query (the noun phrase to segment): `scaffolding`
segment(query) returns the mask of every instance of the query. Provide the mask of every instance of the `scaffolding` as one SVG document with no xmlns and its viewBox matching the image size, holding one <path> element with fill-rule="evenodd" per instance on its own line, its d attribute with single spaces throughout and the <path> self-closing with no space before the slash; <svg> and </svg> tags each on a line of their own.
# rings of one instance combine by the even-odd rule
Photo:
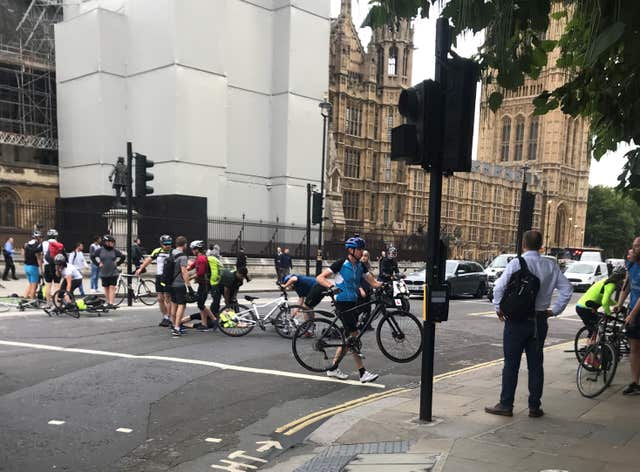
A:
<svg viewBox="0 0 640 472">
<path fill-rule="evenodd" d="M 0 23 L 0 144 L 5 144 L 57 152 L 56 95 L 54 31 L 52 26 L 62 19 L 62 0 L 0 0 L 0 15 L 3 19 Z"/>
</svg>

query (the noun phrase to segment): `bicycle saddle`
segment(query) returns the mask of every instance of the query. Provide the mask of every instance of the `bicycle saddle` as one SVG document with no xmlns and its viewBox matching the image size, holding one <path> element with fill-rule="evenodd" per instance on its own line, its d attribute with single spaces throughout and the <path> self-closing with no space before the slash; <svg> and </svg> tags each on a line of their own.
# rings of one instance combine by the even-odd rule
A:
<svg viewBox="0 0 640 472">
<path fill-rule="evenodd" d="M 245 295 L 244 299 L 250 302 L 254 301 L 255 300 L 259 299 L 259 297 L 249 296 L 250 295 Z"/>
</svg>

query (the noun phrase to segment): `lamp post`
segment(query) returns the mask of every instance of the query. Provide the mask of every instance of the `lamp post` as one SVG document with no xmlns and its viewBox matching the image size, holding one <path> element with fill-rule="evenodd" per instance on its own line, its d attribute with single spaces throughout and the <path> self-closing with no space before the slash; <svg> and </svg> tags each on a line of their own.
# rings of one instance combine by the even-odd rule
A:
<svg viewBox="0 0 640 472">
<path fill-rule="evenodd" d="M 572 236 L 573 226 L 573 218 L 571 217 L 568 218 L 569 224 L 569 225 L 567 237 L 569 240 L 567 246 L 569 247 L 573 247 L 573 240 Z"/>
<path fill-rule="evenodd" d="M 553 200 L 548 200 L 547 203 L 545 218 L 546 222 L 546 227 L 545 231 L 547 244 L 546 242 L 545 247 L 545 254 L 549 254 L 549 246 L 548 248 L 550 241 L 549 231 L 550 221 L 550 206 L 553 202 Z"/>
<path fill-rule="evenodd" d="M 325 97 L 319 105 L 321 114 L 323 118 L 323 128 L 321 176 L 320 183 L 321 206 L 322 208 L 319 226 L 318 244 L 316 266 L 316 276 L 322 271 L 323 259 L 323 230 L 324 208 L 324 190 L 325 168 L 326 149 L 327 127 L 327 120 L 330 115 L 332 109 L 332 105 Z"/>
</svg>

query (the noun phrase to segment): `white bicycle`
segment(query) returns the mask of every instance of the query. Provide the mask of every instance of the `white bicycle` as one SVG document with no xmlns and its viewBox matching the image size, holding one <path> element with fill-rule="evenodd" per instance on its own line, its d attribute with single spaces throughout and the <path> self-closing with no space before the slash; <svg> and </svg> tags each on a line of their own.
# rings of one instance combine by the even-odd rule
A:
<svg viewBox="0 0 640 472">
<path fill-rule="evenodd" d="M 289 305 L 287 292 L 283 288 L 281 296 L 258 306 L 255 302 L 259 297 L 245 296 L 245 300 L 251 303 L 251 307 L 235 302 L 224 307 L 220 314 L 219 325 L 220 331 L 226 335 L 234 337 L 244 336 L 253 330 L 256 325 L 264 331 L 269 324 L 273 325 L 277 333 L 284 338 L 291 339 L 295 333 L 298 326 L 304 322 L 303 315 L 306 309 L 301 305 Z M 261 314 L 259 310 L 268 308 L 273 307 L 265 314 Z"/>
</svg>

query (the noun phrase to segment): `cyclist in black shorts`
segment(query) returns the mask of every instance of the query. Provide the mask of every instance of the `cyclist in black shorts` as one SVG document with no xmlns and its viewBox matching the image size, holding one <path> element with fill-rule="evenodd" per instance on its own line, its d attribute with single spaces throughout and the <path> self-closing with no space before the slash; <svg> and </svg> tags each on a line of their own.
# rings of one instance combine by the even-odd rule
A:
<svg viewBox="0 0 640 472">
<path fill-rule="evenodd" d="M 162 327 L 173 327 L 170 319 L 171 309 L 171 302 L 168 288 L 162 282 L 162 278 L 165 259 L 170 255 L 173 241 L 171 236 L 165 234 L 159 238 L 160 247 L 154 249 L 135 272 L 136 275 L 140 275 L 145 269 L 149 265 L 156 260 L 156 270 L 155 287 L 160 311 L 163 318 L 159 324 Z"/>
<path fill-rule="evenodd" d="M 205 255 L 206 245 L 203 240 L 195 240 L 190 245 L 190 249 L 195 256 L 195 260 L 187 264 L 187 270 L 189 271 L 195 268 L 195 278 L 198 284 L 197 297 L 197 302 L 201 323 L 195 325 L 195 329 L 202 332 L 209 331 L 210 328 L 214 330 L 217 328 L 217 320 L 211 311 L 206 305 L 206 301 L 210 289 L 209 278 L 209 263 Z"/>
<path fill-rule="evenodd" d="M 64 298 L 65 303 L 70 303 L 71 301 L 69 294 L 74 292 L 82 284 L 82 275 L 74 265 L 67 262 L 66 258 L 61 254 L 59 254 L 54 257 L 55 271 L 61 281 L 60 288 L 57 296 Z"/>
</svg>

